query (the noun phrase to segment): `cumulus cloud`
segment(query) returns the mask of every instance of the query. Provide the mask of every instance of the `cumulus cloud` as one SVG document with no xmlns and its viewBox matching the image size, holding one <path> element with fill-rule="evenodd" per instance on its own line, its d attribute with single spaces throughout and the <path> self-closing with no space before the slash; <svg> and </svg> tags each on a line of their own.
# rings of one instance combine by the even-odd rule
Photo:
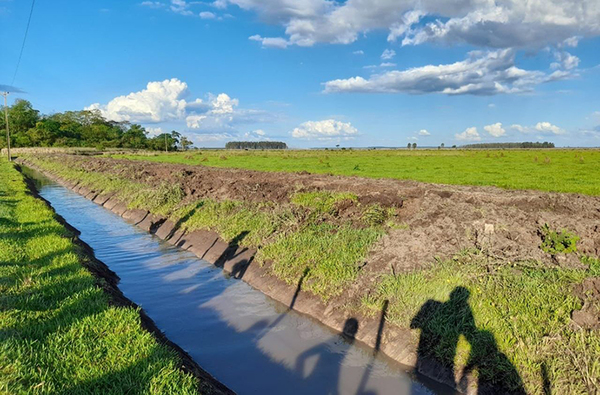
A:
<svg viewBox="0 0 600 395">
<path fill-rule="evenodd" d="M 380 56 L 382 60 L 389 60 L 395 57 L 396 53 L 394 50 L 389 49 L 385 49 L 381 55 L 382 56 Z"/>
<path fill-rule="evenodd" d="M 579 37 L 588 37 L 600 34 L 600 9 L 596 0 L 580 0 L 576 2 L 565 0 L 507 0 L 502 2 L 483 0 L 374 0 L 370 1 L 352 0 L 341 2 L 326 0 L 217 0 L 213 4 L 219 8 L 227 8 L 230 4 L 257 13 L 263 21 L 283 25 L 288 40 L 292 45 L 310 46 L 320 42 L 345 44 L 353 42 L 362 34 L 376 30 L 388 30 L 388 41 L 401 40 L 403 45 L 416 45 L 428 42 L 435 42 L 500 48 L 517 47 L 540 48 L 549 44 L 573 45 Z"/>
<path fill-rule="evenodd" d="M 116 97 L 104 105 L 96 103 L 85 108 L 89 110 L 98 110 L 107 119 L 119 122 L 158 123 L 174 121 L 186 122 L 187 127 L 199 131 L 209 131 L 213 132 L 234 131 L 236 125 L 269 122 L 274 119 L 273 115 L 261 110 L 238 108 L 239 100 L 231 97 L 223 92 L 217 95 L 208 94 L 208 100 L 203 100 L 199 98 L 189 101 L 185 99 L 189 96 L 187 83 L 174 78 L 162 81 L 148 82 L 146 89 L 126 95 Z"/>
<path fill-rule="evenodd" d="M 263 47 L 282 48 L 286 48 L 289 44 L 289 43 L 286 39 L 278 37 L 263 37 L 259 35 L 254 35 L 249 37 L 249 40 L 261 42 Z"/>
<path fill-rule="evenodd" d="M 218 16 L 214 13 L 209 11 L 202 11 L 204 12 L 200 12 L 199 15 L 201 19 L 214 19 Z"/>
<path fill-rule="evenodd" d="M 185 116 L 187 103 L 184 98 L 188 92 L 188 87 L 186 83 L 174 78 L 173 79 L 148 83 L 146 89 L 123 96 L 119 96 L 111 100 L 105 105 L 95 103 L 85 109 L 93 110 L 96 109 L 100 111 L 105 118 L 115 121 L 120 122 L 126 121 L 131 122 L 145 122 L 149 123 L 180 119 Z"/>
<path fill-rule="evenodd" d="M 358 130 L 350 124 L 332 119 L 326 119 L 328 120 L 316 121 L 308 121 L 303 123 L 291 132 L 292 137 L 302 139 L 330 140 L 335 139 L 351 139 L 358 135 Z"/>
<path fill-rule="evenodd" d="M 535 133 L 543 135 L 561 135 L 566 134 L 566 130 L 559 127 L 548 122 L 539 122 L 534 126 L 524 126 L 519 124 L 515 124 L 511 125 L 511 129 L 521 133 Z"/>
<path fill-rule="evenodd" d="M 355 55 L 364 55 L 364 51 L 362 50 L 358 50 L 351 52 Z"/>
<path fill-rule="evenodd" d="M 432 134 L 425 129 L 423 129 L 418 132 L 419 137 L 420 136 L 429 136 Z"/>
<path fill-rule="evenodd" d="M 367 79 L 359 76 L 346 79 L 339 79 L 326 82 L 324 92 L 328 93 L 339 92 L 407 93 L 412 94 L 439 93 L 450 95 L 492 95 L 506 93 L 519 93 L 532 91 L 536 85 L 546 82 L 567 78 L 571 75 L 567 72 L 558 70 L 550 74 L 539 71 L 530 71 L 521 69 L 515 66 L 515 51 L 510 49 L 492 51 L 471 51 L 466 60 L 449 64 L 424 66 L 400 71 L 396 70 L 374 75 Z"/>
<path fill-rule="evenodd" d="M 580 59 L 576 56 L 572 55 L 565 51 L 555 51 L 554 54 L 555 62 L 551 64 L 551 68 L 556 69 L 570 70 L 574 69 L 579 66 Z"/>
<path fill-rule="evenodd" d="M 484 130 L 489 133 L 492 137 L 501 137 L 505 135 L 506 134 L 506 130 L 502 127 L 502 123 L 496 123 L 490 125 L 484 126 Z"/>
<path fill-rule="evenodd" d="M 547 134 L 553 134 L 557 135 L 564 134 L 565 130 L 557 126 L 552 124 L 549 122 L 540 122 L 536 124 L 535 129 L 539 132 L 541 132 Z"/>
<path fill-rule="evenodd" d="M 455 136 L 456 140 L 463 141 L 480 141 L 481 139 L 476 127 L 468 127 L 464 132 L 455 134 Z"/>
</svg>

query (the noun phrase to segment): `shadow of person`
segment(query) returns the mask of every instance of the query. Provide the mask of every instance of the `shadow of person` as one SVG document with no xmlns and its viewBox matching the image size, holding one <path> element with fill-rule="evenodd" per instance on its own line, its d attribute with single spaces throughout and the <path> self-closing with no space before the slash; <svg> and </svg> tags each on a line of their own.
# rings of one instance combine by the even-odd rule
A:
<svg viewBox="0 0 600 395">
<path fill-rule="evenodd" d="M 449 301 L 441 302 L 434 300 L 428 300 L 413 318 L 410 325 L 411 329 L 421 329 L 417 353 L 417 371 L 437 380 L 463 390 L 467 389 L 469 375 L 476 369 L 478 374 L 478 394 L 512 393 L 517 394 L 525 393 L 521 379 L 516 369 L 509 360 L 498 348 L 492 332 L 480 330 L 476 327 L 472 311 L 468 303 L 470 292 L 466 287 L 456 287 L 450 294 Z M 457 383 L 454 363 L 459 339 L 462 334 L 471 347 L 469 358 L 462 373 L 461 379 Z"/>
<path fill-rule="evenodd" d="M 332 352 L 329 341 L 321 343 L 305 351 L 297 357 L 295 369 L 298 375 L 306 380 L 310 380 L 319 381 L 322 385 L 319 391 L 323 395 L 339 394 L 339 378 L 343 360 L 348 350 L 354 342 L 359 325 L 358 320 L 354 318 L 350 318 L 346 320 L 341 337 L 345 340 L 345 345 L 339 352 Z M 306 370 L 307 360 L 315 356 L 318 358 L 313 369 L 306 375 Z M 335 341 L 340 341 L 337 335 Z M 335 370 L 332 373 L 332 366 Z"/>
<path fill-rule="evenodd" d="M 461 380 L 458 388 L 464 391 L 467 389 L 467 377 L 473 370 L 477 370 L 478 374 L 477 385 L 479 394 L 526 394 L 522 381 L 516 369 L 505 355 L 498 349 L 496 341 L 493 334 L 486 330 L 479 330 L 470 338 L 471 348 L 471 353 L 463 371 Z"/>
</svg>

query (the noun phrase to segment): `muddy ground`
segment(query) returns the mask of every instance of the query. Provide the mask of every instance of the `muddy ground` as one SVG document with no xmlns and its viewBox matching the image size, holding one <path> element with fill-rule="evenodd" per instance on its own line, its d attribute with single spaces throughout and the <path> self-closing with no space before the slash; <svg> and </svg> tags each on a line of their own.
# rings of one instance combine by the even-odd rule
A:
<svg viewBox="0 0 600 395">
<path fill-rule="evenodd" d="M 600 197 L 532 191 L 507 190 L 491 187 L 478 187 L 432 184 L 411 181 L 320 175 L 305 173 L 271 173 L 245 170 L 144 162 L 103 158 L 79 158 L 71 156 L 67 161 L 75 161 L 74 165 L 86 170 L 109 173 L 157 186 L 164 183 L 179 183 L 189 200 L 204 198 L 261 201 L 288 202 L 291 195 L 296 192 L 323 190 L 351 192 L 357 195 L 361 204 L 378 203 L 385 206 L 398 208 L 398 220 L 409 228 L 392 230 L 375 247 L 365 268 L 378 272 L 391 268 L 396 272 L 413 269 L 428 264 L 436 257 L 445 258 L 462 250 L 476 247 L 495 257 L 513 261 L 536 260 L 551 264 L 578 265 L 576 255 L 552 256 L 540 250 L 541 239 L 540 228 L 545 223 L 555 230 L 568 229 L 581 237 L 577 252 L 587 255 L 600 256 Z M 344 216 L 344 211 L 353 207 L 341 207 L 340 216 Z"/>
</svg>

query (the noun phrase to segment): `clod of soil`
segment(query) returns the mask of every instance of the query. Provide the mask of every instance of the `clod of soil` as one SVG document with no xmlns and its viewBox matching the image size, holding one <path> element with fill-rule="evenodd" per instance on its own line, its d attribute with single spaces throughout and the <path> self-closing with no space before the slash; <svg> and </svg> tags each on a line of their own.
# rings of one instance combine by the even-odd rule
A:
<svg viewBox="0 0 600 395">
<path fill-rule="evenodd" d="M 574 323 L 583 328 L 590 329 L 600 329 L 600 277 L 595 277 L 593 278 L 589 278 L 577 285 L 574 289 L 574 294 L 580 298 L 583 302 L 583 306 L 581 310 L 577 310 L 573 312 L 571 317 Z"/>
</svg>

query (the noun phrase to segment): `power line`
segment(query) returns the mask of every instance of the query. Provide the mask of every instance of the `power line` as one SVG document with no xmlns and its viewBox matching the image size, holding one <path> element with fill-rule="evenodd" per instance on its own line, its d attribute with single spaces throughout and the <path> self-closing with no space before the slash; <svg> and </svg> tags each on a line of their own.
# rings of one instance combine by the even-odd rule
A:
<svg viewBox="0 0 600 395">
<path fill-rule="evenodd" d="M 18 61 L 16 67 L 11 84 L 12 85 L 13 85 L 20 65 L 28 33 L 31 21 L 35 3 L 36 0 L 32 0 L 32 3 L 30 12 L 24 37 L 23 40 L 22 45 L 18 59 Z"/>
</svg>

